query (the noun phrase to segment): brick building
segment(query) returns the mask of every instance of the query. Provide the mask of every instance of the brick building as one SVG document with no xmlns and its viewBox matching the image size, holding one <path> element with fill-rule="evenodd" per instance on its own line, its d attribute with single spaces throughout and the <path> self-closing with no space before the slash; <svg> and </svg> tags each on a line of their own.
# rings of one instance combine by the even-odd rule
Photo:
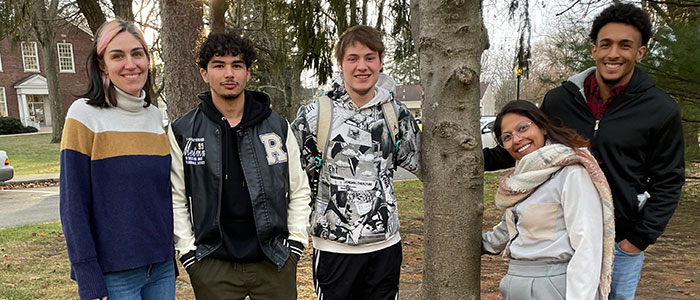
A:
<svg viewBox="0 0 700 300">
<path fill-rule="evenodd" d="M 41 47 L 39 43 L 31 40 L 19 42 L 13 45 L 8 37 L 0 40 L 0 116 L 18 117 L 24 125 L 37 127 L 42 126 L 52 126 L 51 105 L 48 100 L 48 89 Z M 92 37 L 89 32 L 71 24 L 56 27 L 55 42 L 62 102 L 65 112 L 77 96 L 86 92 L 88 84 L 85 65 L 92 43 Z"/>
</svg>

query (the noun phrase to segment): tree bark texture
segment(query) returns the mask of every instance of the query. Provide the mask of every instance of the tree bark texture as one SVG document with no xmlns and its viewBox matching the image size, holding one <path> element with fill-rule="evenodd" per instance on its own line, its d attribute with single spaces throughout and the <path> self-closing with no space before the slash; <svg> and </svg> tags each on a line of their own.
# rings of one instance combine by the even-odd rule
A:
<svg viewBox="0 0 700 300">
<path fill-rule="evenodd" d="M 210 0 L 210 26 L 211 32 L 216 33 L 224 33 L 226 29 L 225 26 L 225 14 L 229 5 L 228 0 Z"/>
<path fill-rule="evenodd" d="M 424 265 L 422 288 L 422 299 L 459 300 L 480 299 L 480 258 L 483 205 L 483 161 L 479 127 L 479 87 L 480 59 L 486 43 L 486 36 L 481 17 L 481 0 L 424 1 L 420 2 L 420 33 L 418 41 L 421 83 L 424 93 L 423 108 L 422 176 L 424 187 L 425 218 Z"/>
<path fill-rule="evenodd" d="M 53 20 L 57 10 L 58 0 L 52 0 L 47 3 L 43 0 L 33 0 L 32 4 L 33 23 L 34 30 L 37 38 L 42 49 L 42 56 L 44 63 L 44 73 L 46 76 L 48 88 L 48 99 L 51 105 L 52 127 L 52 136 L 51 143 L 60 143 L 65 119 L 65 113 L 63 110 L 60 83 L 58 79 L 57 54 L 55 43 L 55 25 Z"/>
<path fill-rule="evenodd" d="M 350 5 L 350 21 L 349 28 L 358 24 L 358 20 L 357 13 L 358 9 L 357 4 L 357 0 L 351 0 L 349 1 Z"/>
<path fill-rule="evenodd" d="M 411 34 L 415 43 L 419 42 L 420 30 L 420 22 L 421 18 L 420 13 L 420 0 L 410 0 L 410 21 L 409 19 L 410 24 Z M 419 54 L 419 45 L 415 44 L 414 47 L 416 54 Z"/>
<path fill-rule="evenodd" d="M 270 82 L 271 85 L 261 87 L 271 98 L 271 104 L 273 111 L 282 116 L 291 122 L 296 119 L 297 113 L 299 108 L 302 104 L 301 85 L 301 73 L 303 69 L 299 63 L 292 66 L 282 65 L 277 68 L 273 67 L 273 71 Z"/>
<path fill-rule="evenodd" d="M 163 94 L 168 106 L 168 113 L 170 120 L 174 120 L 195 107 L 199 102 L 197 94 L 209 90 L 208 86 L 203 82 L 195 59 L 202 31 L 203 23 L 202 19 L 203 13 L 202 2 L 197 0 L 161 0 L 161 8 L 162 28 L 161 32 L 164 73 L 164 87 Z"/>
<path fill-rule="evenodd" d="M 111 0 L 112 3 L 115 15 L 116 16 L 124 20 L 129 21 L 134 21 L 134 16 L 132 10 L 132 0 Z"/>
<path fill-rule="evenodd" d="M 106 20 L 105 16 L 97 0 L 76 0 L 80 11 L 87 21 L 91 31 L 94 35 L 99 28 Z"/>
<path fill-rule="evenodd" d="M 361 24 L 366 25 L 368 25 L 367 20 L 367 14 L 368 0 L 362 0 L 361 23 Z"/>
</svg>

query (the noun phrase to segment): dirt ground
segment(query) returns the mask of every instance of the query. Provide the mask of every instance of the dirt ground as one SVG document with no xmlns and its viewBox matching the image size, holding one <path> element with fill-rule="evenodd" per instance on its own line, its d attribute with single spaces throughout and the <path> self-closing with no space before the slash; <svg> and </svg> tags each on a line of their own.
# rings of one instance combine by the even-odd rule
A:
<svg viewBox="0 0 700 300">
<path fill-rule="evenodd" d="M 663 236 L 645 251 L 645 261 L 636 299 L 640 300 L 671 299 L 700 299 L 700 234 L 698 234 L 700 219 L 700 163 L 694 163 L 690 168 L 689 176 L 684 187 L 684 195 Z M 404 248 L 404 265 L 402 270 L 400 299 L 411 300 L 420 298 L 420 286 L 422 267 L 422 239 L 423 223 L 421 219 L 401 220 L 402 235 L 405 239 Z M 502 299 L 498 291 L 498 285 L 507 268 L 507 260 L 498 256 L 482 256 L 481 295 L 484 300 Z M 489 230 L 499 220 L 501 212 L 492 207 L 486 207 L 484 215 L 484 230 Z"/>
<path fill-rule="evenodd" d="M 664 235 L 653 245 L 648 248 L 645 254 L 646 258 L 636 300 L 694 299 L 700 299 L 700 245 L 698 226 L 700 222 L 700 162 L 691 165 L 681 201 Z M 0 278 L 0 300 L 23 299 L 75 299 L 77 287 L 68 277 L 68 260 L 65 248 L 65 241 L 59 229 L 54 232 L 47 232 L 46 238 L 33 238 L 30 242 L 15 244 L 9 243 L 0 248 Z M 402 205 L 409 205 L 411 211 L 405 211 L 401 216 L 401 233 L 403 240 L 403 263 L 401 276 L 400 299 L 407 300 L 420 299 L 423 257 L 423 233 L 422 202 L 419 183 L 409 183 L 404 186 L 415 185 L 414 190 L 403 191 Z M 481 283 L 482 299 L 487 300 L 502 299 L 498 293 L 498 285 L 507 267 L 507 261 L 500 256 L 482 256 Z M 317 299 L 313 287 L 311 265 L 311 251 L 309 247 L 304 254 L 298 267 L 298 298 L 304 300 Z M 194 299 L 188 277 L 182 268 L 177 284 L 177 300 L 190 300 Z M 500 218 L 501 213 L 493 204 L 485 206 L 483 230 L 489 230 Z M 44 293 L 28 293 L 25 287 L 46 289 Z M 497 179 L 490 175 L 487 183 L 490 193 Z M 32 234 L 44 237 L 44 233 L 37 232 Z"/>
<path fill-rule="evenodd" d="M 665 233 L 657 242 L 646 250 L 642 278 L 637 291 L 637 300 L 683 300 L 700 299 L 700 237 L 698 225 L 700 221 L 700 163 L 694 163 L 690 168 L 684 189 L 683 197 Z M 402 267 L 400 293 L 399 299 L 406 300 L 420 299 L 423 256 L 423 218 L 401 216 L 401 234 L 403 238 L 403 253 L 404 263 Z M 507 260 L 499 256 L 482 256 L 481 295 L 483 300 L 491 300 L 502 299 L 498 291 L 498 285 L 507 268 Z M 311 266 L 311 249 L 307 249 L 298 267 L 298 298 L 304 300 L 317 299 L 313 288 Z M 483 230 L 490 230 L 500 218 L 502 212 L 498 210 L 492 205 L 487 205 L 485 209 Z M 186 277 L 181 275 L 178 279 L 178 299 L 194 299 Z"/>
</svg>

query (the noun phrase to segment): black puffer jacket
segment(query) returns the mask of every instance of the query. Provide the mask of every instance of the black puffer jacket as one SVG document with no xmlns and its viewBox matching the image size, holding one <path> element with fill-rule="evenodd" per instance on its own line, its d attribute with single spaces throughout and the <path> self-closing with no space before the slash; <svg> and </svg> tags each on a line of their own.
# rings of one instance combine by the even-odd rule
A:
<svg viewBox="0 0 700 300">
<path fill-rule="evenodd" d="M 680 112 L 676 103 L 666 94 L 654 85 L 653 80 L 644 72 L 636 68 L 630 82 L 624 91 L 614 98 L 600 120 L 596 120 L 589 108 L 583 92 L 583 83 L 586 77 L 596 69 L 592 68 L 570 78 L 560 86 L 548 92 L 544 99 L 541 109 L 555 122 L 574 129 L 590 141 L 593 152 L 605 174 L 611 188 L 614 201 L 616 228 L 616 241 L 627 240 L 642 250 L 654 242 L 662 234 L 678 203 L 684 179 L 684 146 Z M 637 195 L 649 192 L 651 196 L 640 211 Z"/>
</svg>

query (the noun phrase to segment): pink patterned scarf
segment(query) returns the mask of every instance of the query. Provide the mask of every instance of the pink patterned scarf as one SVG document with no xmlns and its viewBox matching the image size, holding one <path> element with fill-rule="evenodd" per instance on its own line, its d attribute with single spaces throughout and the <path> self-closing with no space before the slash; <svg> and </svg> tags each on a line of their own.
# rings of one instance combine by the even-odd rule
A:
<svg viewBox="0 0 700 300">
<path fill-rule="evenodd" d="M 526 198 L 539 186 L 548 180 L 552 174 L 566 166 L 578 164 L 583 166 L 589 174 L 599 194 L 603 210 L 603 257 L 599 287 L 600 299 L 607 299 L 610 289 L 615 239 L 614 211 L 611 192 L 605 177 L 595 159 L 584 147 L 576 150 L 560 144 L 549 144 L 527 155 L 517 162 L 515 167 L 501 179 L 498 190 L 495 196 L 495 205 L 502 209 L 511 207 Z"/>
</svg>

